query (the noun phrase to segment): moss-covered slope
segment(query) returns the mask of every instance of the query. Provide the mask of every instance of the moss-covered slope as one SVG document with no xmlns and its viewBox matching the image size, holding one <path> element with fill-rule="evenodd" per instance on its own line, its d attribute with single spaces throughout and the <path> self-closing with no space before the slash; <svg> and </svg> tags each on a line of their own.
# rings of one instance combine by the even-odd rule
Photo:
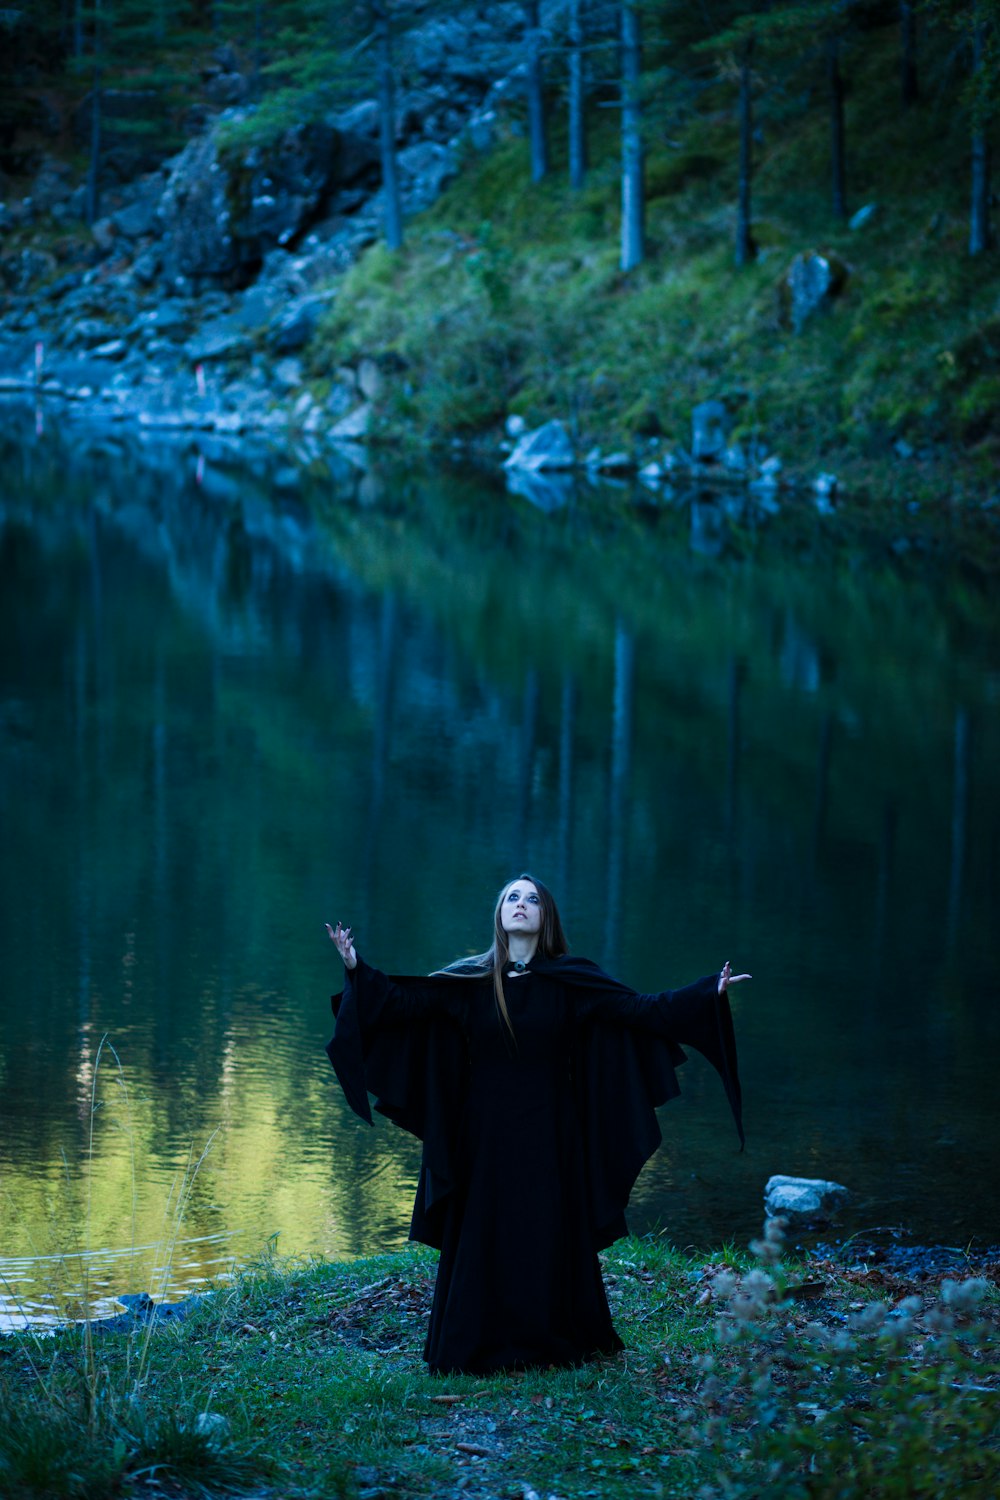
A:
<svg viewBox="0 0 1000 1500">
<path fill-rule="evenodd" d="M 556 415 L 570 423 L 580 449 L 660 437 L 669 445 L 688 442 L 691 407 L 719 395 L 732 407 L 736 438 L 757 435 L 804 476 L 822 469 L 920 499 L 988 496 L 1000 457 L 1000 272 L 996 251 L 971 259 L 967 253 L 969 125 L 955 105 L 956 72 L 940 48 L 922 58 L 923 101 L 905 110 L 899 102 L 896 26 L 867 32 L 850 53 L 847 116 L 849 208 L 878 205 L 863 228 L 834 220 L 830 206 L 828 121 L 820 76 L 813 90 L 787 96 L 761 89 L 754 203 L 755 265 L 734 267 L 737 138 L 734 87 L 722 82 L 702 94 L 682 126 L 650 127 L 647 175 L 649 248 L 646 264 L 625 278 L 618 269 L 618 148 L 615 110 L 595 109 L 590 144 L 594 164 L 583 192 L 569 189 L 558 119 L 552 176 L 539 186 L 529 181 L 527 143 L 513 129 L 488 157 L 469 156 L 462 173 L 432 210 L 410 222 L 405 249 L 395 256 L 375 247 L 348 273 L 332 317 L 312 350 L 312 373 L 321 379 L 346 358 L 392 351 L 406 364 L 379 398 L 383 432 L 433 441 L 451 436 L 495 438 L 507 413 L 520 412 L 531 425 Z M 779 317 L 779 286 L 795 254 L 815 248 L 832 248 L 850 265 L 849 282 L 840 298 L 796 335 Z"/>
</svg>

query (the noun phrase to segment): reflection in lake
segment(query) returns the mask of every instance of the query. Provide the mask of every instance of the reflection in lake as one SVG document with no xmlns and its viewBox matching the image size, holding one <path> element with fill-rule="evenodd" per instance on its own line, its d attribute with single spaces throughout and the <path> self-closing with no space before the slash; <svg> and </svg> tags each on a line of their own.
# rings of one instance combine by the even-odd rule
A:
<svg viewBox="0 0 1000 1500">
<path fill-rule="evenodd" d="M 644 989 L 682 982 L 730 959 L 756 976 L 736 994 L 750 1145 L 739 1157 L 719 1084 L 696 1057 L 685 1068 L 683 1100 L 664 1111 L 665 1146 L 639 1181 L 630 1222 L 685 1244 L 747 1238 L 757 1229 L 763 1181 L 773 1172 L 833 1176 L 854 1188 L 856 1225 L 904 1224 L 927 1240 L 1000 1239 L 994 1065 L 997 1043 L 1000 619 L 991 593 L 969 580 L 825 547 L 818 517 L 764 517 L 740 500 L 579 495 L 547 508 L 483 478 L 408 474 L 386 479 L 316 460 L 299 468 L 192 442 L 129 454 L 112 436 L 56 435 L 33 443 L 13 422 L 0 446 L 0 917 L 6 1000 L 0 1023 L 1 1321 L 18 1295 L 44 1309 L 48 1273 L 86 1249 L 93 1294 L 124 1290 L 119 1253 L 177 1240 L 168 1285 L 190 1286 L 265 1248 L 338 1256 L 372 1252 L 405 1239 L 418 1147 L 383 1121 L 371 1132 L 347 1113 L 322 1052 L 338 970 L 322 922 L 350 918 L 366 956 L 388 968 L 423 971 L 486 943 L 493 890 L 515 868 L 533 868 L 556 888 L 573 944 Z"/>
</svg>

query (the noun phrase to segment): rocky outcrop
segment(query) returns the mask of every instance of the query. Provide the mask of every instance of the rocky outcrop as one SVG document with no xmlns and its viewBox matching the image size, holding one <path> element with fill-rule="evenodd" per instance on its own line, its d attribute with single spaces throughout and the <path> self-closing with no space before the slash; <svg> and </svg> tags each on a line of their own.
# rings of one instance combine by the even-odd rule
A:
<svg viewBox="0 0 1000 1500">
<path fill-rule="evenodd" d="M 244 115 L 229 111 L 207 135 L 192 140 L 173 164 L 156 214 L 163 239 L 163 275 L 173 287 L 214 283 L 235 286 L 253 281 L 269 251 L 292 242 L 318 217 L 334 189 L 371 170 L 378 158 L 373 143 L 347 136 L 332 124 L 321 122 L 294 127 L 282 133 L 270 146 L 237 147 L 230 137 Z"/>
<path fill-rule="evenodd" d="M 79 224 L 85 190 L 58 161 L 43 158 L 28 196 L 0 207 L 0 222 L 27 225 L 44 214 L 75 231 L 48 240 L 58 252 L 21 248 L 0 257 L 6 343 L 0 351 L 0 386 L 74 404 L 92 402 L 97 416 L 167 427 L 287 430 L 358 441 L 378 436 L 375 413 L 387 380 L 401 373 L 383 350 L 310 386 L 311 361 L 303 356 L 336 296 L 336 279 L 381 232 L 378 103 L 367 97 L 327 118 L 290 127 L 266 144 L 240 145 L 238 126 L 251 115 L 235 56 L 220 47 L 202 73 L 220 104 L 236 103 L 177 156 L 139 179 L 105 188 L 101 218 L 90 230 Z M 400 185 L 406 214 L 424 209 L 445 189 L 466 149 L 487 149 L 506 132 L 522 131 L 524 6 L 482 1 L 448 15 L 438 12 L 396 42 L 401 76 L 396 124 Z M 695 409 L 691 453 L 659 443 L 659 421 L 626 422 L 622 447 L 592 452 L 584 468 L 593 475 L 641 473 L 644 489 L 664 499 L 677 475 L 729 477 L 767 491 L 756 503 L 773 505 L 780 464 L 756 446 L 728 445 L 729 418 L 722 401 L 710 401 Z M 511 418 L 506 462 L 511 489 L 547 509 L 564 502 L 573 482 L 560 479 L 578 463 L 566 426 L 556 420 L 529 434 Z M 556 36 L 565 16 L 563 0 L 542 0 L 542 23 Z M 713 530 L 706 511 L 704 537 Z"/>
<path fill-rule="evenodd" d="M 114 263 L 115 276 L 130 278 L 138 288 L 186 295 L 210 288 L 239 289 L 269 275 L 269 259 L 278 249 L 292 250 L 305 268 L 293 293 L 301 294 L 345 270 L 381 232 L 379 109 L 372 97 L 323 118 L 296 124 L 264 144 L 240 145 L 240 125 L 250 117 L 249 84 L 231 47 L 215 47 L 201 70 L 203 88 L 223 110 L 181 153 L 138 181 L 121 182 L 120 166 L 108 172 L 101 199 L 102 217 L 93 227 L 85 252 L 91 261 Z M 518 129 L 525 13 L 518 0 L 478 1 L 448 16 L 437 14 L 395 39 L 399 77 L 395 132 L 403 214 L 412 215 L 432 205 L 455 174 L 461 148 L 489 149 L 505 128 Z M 57 158 L 45 157 L 28 196 L 0 207 L 0 221 L 16 226 L 48 215 L 67 225 L 83 219 L 87 190 Z M 52 275 L 52 267 L 27 264 L 7 269 L 6 280 L 20 289 Z M 564 22 L 565 0 L 542 0 L 542 25 L 555 32 Z M 129 94 L 114 105 L 134 110 L 141 96 Z M 285 348 L 299 337 L 293 330 Z"/>
<path fill-rule="evenodd" d="M 238 287 L 253 281 L 270 250 L 299 243 L 311 228 L 317 231 L 309 252 L 331 275 L 342 270 L 381 232 L 379 110 L 374 99 L 363 99 L 344 111 L 290 128 L 265 145 L 239 146 L 238 127 L 247 117 L 246 107 L 225 111 L 207 133 L 194 139 L 169 166 L 169 178 L 157 210 L 163 278 L 175 291 L 212 285 Z M 482 150 L 496 139 L 498 115 L 509 100 L 511 79 L 519 68 L 524 26 L 523 8 L 515 3 L 471 6 L 451 17 L 436 16 L 397 40 L 401 80 L 396 117 L 397 156 L 403 212 L 410 215 L 430 207 L 456 173 L 459 141 L 468 128 L 473 145 Z M 114 224 L 118 233 L 129 238 L 142 233 L 145 204 L 128 209 Z M 222 92 L 241 89 L 224 58 L 212 75 Z M 562 9 L 555 2 L 545 8 L 551 18 Z"/>
</svg>

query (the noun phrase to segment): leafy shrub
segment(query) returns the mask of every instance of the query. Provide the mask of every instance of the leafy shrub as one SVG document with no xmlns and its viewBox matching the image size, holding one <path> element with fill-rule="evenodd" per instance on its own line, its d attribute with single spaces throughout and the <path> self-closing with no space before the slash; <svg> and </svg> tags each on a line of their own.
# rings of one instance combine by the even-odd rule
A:
<svg viewBox="0 0 1000 1500">
<path fill-rule="evenodd" d="M 962 437 L 967 441 L 974 442 L 991 433 L 1000 433 L 1000 373 L 977 378 L 960 397 L 956 406 L 956 413 Z"/>
<path fill-rule="evenodd" d="M 710 180 L 717 174 L 723 164 L 718 157 L 699 150 L 689 150 L 672 155 L 660 154 L 655 155 L 647 166 L 646 179 L 647 195 L 650 200 L 668 196 L 680 191 L 690 183 Z"/>
<path fill-rule="evenodd" d="M 863 1494 L 867 1500 L 930 1500 L 960 1494 L 963 1500 L 994 1500 L 1000 1480 L 1000 1409 L 996 1382 L 1000 1368 L 997 1318 L 986 1310 L 990 1284 L 979 1278 L 943 1282 L 935 1302 L 909 1296 L 894 1306 L 874 1300 L 857 1306 L 846 1324 L 806 1320 L 788 1287 L 781 1261 L 783 1227 L 774 1219 L 753 1247 L 761 1264 L 742 1276 L 722 1271 L 712 1286 L 720 1308 L 717 1326 L 718 1354 L 702 1360 L 702 1432 L 723 1456 L 717 1480 L 702 1493 L 731 1500 L 766 1495 L 773 1500 L 843 1500 Z"/>
</svg>

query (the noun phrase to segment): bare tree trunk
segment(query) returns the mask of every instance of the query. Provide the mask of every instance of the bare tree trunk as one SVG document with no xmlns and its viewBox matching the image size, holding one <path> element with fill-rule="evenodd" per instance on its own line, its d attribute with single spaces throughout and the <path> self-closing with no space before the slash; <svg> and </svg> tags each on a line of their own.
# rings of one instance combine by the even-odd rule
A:
<svg viewBox="0 0 1000 1500">
<path fill-rule="evenodd" d="M 86 207 L 87 221 L 92 226 L 100 216 L 100 169 L 102 122 L 102 72 L 103 40 L 101 20 L 101 0 L 94 0 L 92 41 L 94 61 L 91 92 L 91 144 L 87 183 Z"/>
<path fill-rule="evenodd" d="M 623 898 L 628 848 L 629 806 L 629 789 L 633 756 L 635 676 L 635 642 L 620 619 L 615 628 L 613 698 L 611 732 L 611 761 L 608 794 L 608 849 L 606 865 L 606 900 L 604 941 L 602 955 L 605 966 L 613 972 L 621 962 L 620 944 Z"/>
<path fill-rule="evenodd" d="M 756 248 L 753 241 L 751 228 L 752 148 L 753 120 L 752 115 L 752 60 L 755 38 L 751 35 L 745 39 L 741 59 L 739 112 L 740 126 L 738 204 L 736 247 L 736 266 L 745 266 L 755 258 Z"/>
<path fill-rule="evenodd" d="M 989 248 L 991 240 L 990 209 L 991 185 L 991 165 L 989 141 L 985 122 L 978 115 L 974 117 L 972 133 L 972 168 L 969 255 L 981 254 Z M 985 66 L 985 26 L 979 19 L 973 29 L 973 73 L 978 75 Z"/>
<path fill-rule="evenodd" d="M 951 861 L 949 883 L 947 938 L 949 952 L 954 946 L 958 930 L 962 901 L 963 878 L 967 844 L 969 803 L 970 728 L 967 709 L 959 708 L 956 712 L 954 742 L 954 772 L 951 829 Z"/>
<path fill-rule="evenodd" d="M 253 94 L 256 99 L 264 92 L 262 76 L 264 63 L 264 7 L 263 0 L 255 0 L 254 13 L 254 55 Z"/>
<path fill-rule="evenodd" d="M 391 41 L 388 9 L 385 0 L 374 0 L 373 9 L 378 45 L 378 89 L 380 128 L 380 147 L 383 189 L 385 238 L 388 248 L 394 251 L 400 249 L 403 243 L 403 229 L 395 145 L 395 80 L 391 54 Z"/>
<path fill-rule="evenodd" d="M 83 55 L 85 48 L 83 15 L 84 5 L 84 0 L 74 0 L 73 19 L 73 55 L 78 58 Z"/>
<path fill-rule="evenodd" d="M 537 182 L 546 176 L 548 171 L 548 152 L 544 104 L 541 56 L 541 35 L 538 0 L 530 0 L 526 7 L 526 77 L 532 181 Z"/>
<path fill-rule="evenodd" d="M 969 253 L 974 256 L 988 250 L 991 240 L 990 209 L 990 198 L 991 164 L 989 143 L 984 129 L 980 127 L 974 130 L 972 140 L 972 201 L 970 219 Z"/>
<path fill-rule="evenodd" d="M 728 719 L 726 785 L 726 811 L 725 824 L 727 839 L 730 844 L 735 843 L 739 818 L 741 743 L 741 705 L 746 676 L 746 661 L 735 655 L 730 655 L 728 676 Z"/>
<path fill-rule="evenodd" d="M 644 156 L 641 128 L 641 106 L 639 95 L 641 64 L 641 34 L 638 10 L 632 0 L 623 0 L 621 8 L 622 84 L 622 196 L 621 269 L 628 272 L 643 261 L 645 252 L 644 236 L 645 218 Z"/>
<path fill-rule="evenodd" d="M 827 51 L 828 73 L 830 95 L 832 195 L 833 215 L 839 219 L 847 219 L 845 171 L 844 90 L 839 64 L 839 40 L 835 35 L 828 38 Z"/>
<path fill-rule="evenodd" d="M 917 25 L 914 5 L 901 2 L 900 7 L 901 37 L 901 97 L 904 106 L 909 106 L 917 102 L 919 95 L 916 61 L 916 37 Z"/>
<path fill-rule="evenodd" d="M 577 711 L 577 687 L 574 677 L 568 671 L 563 678 L 559 741 L 557 840 L 557 862 L 558 888 L 563 894 L 562 899 L 567 900 L 572 860 L 573 831 L 575 826 L 575 800 L 574 751 Z"/>
<path fill-rule="evenodd" d="M 511 862 L 513 868 L 524 867 L 526 862 L 530 866 L 532 856 L 531 839 L 531 805 L 538 732 L 538 714 L 540 693 L 538 669 L 531 666 L 527 671 L 524 684 L 523 713 L 520 735 L 520 756 L 514 825 L 515 834 Z"/>
<path fill-rule="evenodd" d="M 582 13 L 585 0 L 571 0 L 569 23 L 569 173 L 571 188 L 578 189 L 583 188 L 587 163 L 584 109 L 584 70 Z"/>
</svg>

